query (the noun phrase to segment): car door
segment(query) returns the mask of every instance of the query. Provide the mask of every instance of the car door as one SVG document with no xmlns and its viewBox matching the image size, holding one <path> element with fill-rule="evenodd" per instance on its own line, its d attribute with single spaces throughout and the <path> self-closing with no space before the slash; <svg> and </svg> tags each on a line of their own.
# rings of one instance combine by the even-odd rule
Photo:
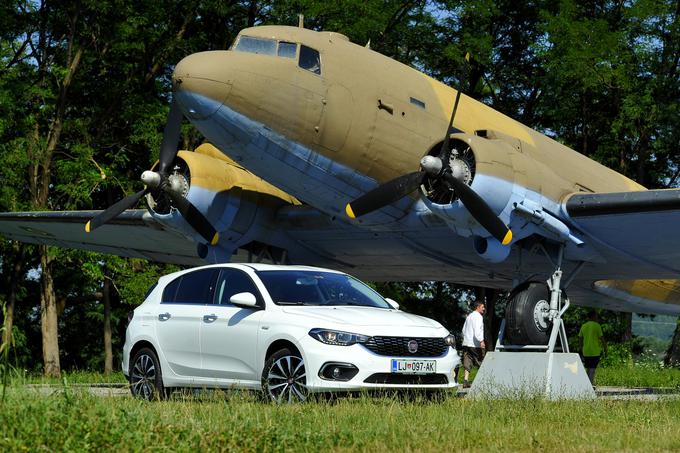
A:
<svg viewBox="0 0 680 453">
<path fill-rule="evenodd" d="M 201 322 L 201 344 L 202 368 L 205 376 L 220 379 L 259 382 L 260 376 L 255 375 L 258 368 L 257 340 L 260 321 L 264 312 L 264 304 L 262 296 L 249 275 L 242 270 L 231 268 L 222 268 L 216 283 L 214 305 L 203 307 L 203 316 Z M 255 295 L 261 309 L 243 308 L 232 305 L 229 301 L 232 295 L 243 292 L 249 292 Z"/>
<path fill-rule="evenodd" d="M 161 302 L 158 306 L 155 320 L 156 334 L 161 351 L 173 372 L 178 375 L 185 376 L 195 376 L 200 375 L 201 360 L 200 355 L 200 331 L 202 316 L 202 306 L 212 303 L 215 282 L 219 269 L 211 268 L 196 271 L 184 274 L 166 286 L 163 293 Z"/>
</svg>

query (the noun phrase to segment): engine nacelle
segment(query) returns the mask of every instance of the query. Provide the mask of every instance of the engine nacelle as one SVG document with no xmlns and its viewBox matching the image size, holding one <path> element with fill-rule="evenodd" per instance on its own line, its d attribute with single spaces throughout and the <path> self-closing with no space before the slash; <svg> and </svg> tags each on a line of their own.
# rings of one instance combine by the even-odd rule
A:
<svg viewBox="0 0 680 453">
<path fill-rule="evenodd" d="M 227 261 L 232 251 L 237 247 L 257 236 L 264 225 L 270 224 L 277 209 L 284 205 L 297 205 L 299 201 L 244 169 L 211 145 L 206 144 L 197 148 L 195 152 L 180 151 L 168 180 L 171 189 L 181 194 L 203 213 L 220 235 L 220 240 L 217 245 L 206 248 L 195 232 L 173 207 L 171 199 L 164 192 L 159 190 L 150 192 L 146 197 L 152 214 L 156 219 L 172 228 L 197 239 L 199 256 L 208 260 Z"/>
<path fill-rule="evenodd" d="M 508 224 L 509 216 L 517 172 L 512 163 L 525 158 L 509 140 L 464 134 L 451 134 L 452 152 L 448 163 L 454 176 L 470 185 L 475 192 L 488 203 L 492 210 Z M 459 234 L 467 237 L 473 235 L 488 238 L 488 232 L 478 224 L 459 200 L 457 194 L 440 179 L 427 177 L 421 188 L 424 201 L 432 212 L 443 219 Z M 440 148 L 436 146 L 430 154 L 437 155 Z"/>
<path fill-rule="evenodd" d="M 479 254 L 480 257 L 492 263 L 499 263 L 504 261 L 509 256 L 511 248 L 503 245 L 497 240 L 491 237 L 485 237 L 475 236 L 473 242 L 475 251 Z"/>
</svg>

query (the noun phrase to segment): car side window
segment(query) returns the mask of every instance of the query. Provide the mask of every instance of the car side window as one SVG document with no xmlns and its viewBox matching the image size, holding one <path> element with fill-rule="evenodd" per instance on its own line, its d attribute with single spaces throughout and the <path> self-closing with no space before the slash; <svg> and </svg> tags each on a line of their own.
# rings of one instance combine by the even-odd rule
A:
<svg viewBox="0 0 680 453">
<path fill-rule="evenodd" d="M 259 291 L 250 277 L 244 272 L 236 269 L 226 268 L 221 270 L 216 286 L 215 303 L 221 305 L 232 305 L 229 300 L 233 295 L 244 292 L 252 293 L 256 298 L 259 306 L 264 307 L 263 300 Z"/>
<path fill-rule="evenodd" d="M 193 304 L 211 304 L 214 292 L 215 279 L 218 273 L 218 269 L 205 269 L 185 274 L 180 277 L 165 287 L 163 294 L 162 303 Z"/>
<path fill-rule="evenodd" d="M 304 45 L 301 45 L 300 50 L 299 65 L 300 67 L 316 74 L 321 74 L 320 57 L 319 52 L 316 50 L 308 47 Z"/>
<path fill-rule="evenodd" d="M 167 285 L 164 289 L 161 302 L 164 303 L 172 303 L 174 302 L 178 287 L 182 277 L 179 277 Z"/>
</svg>

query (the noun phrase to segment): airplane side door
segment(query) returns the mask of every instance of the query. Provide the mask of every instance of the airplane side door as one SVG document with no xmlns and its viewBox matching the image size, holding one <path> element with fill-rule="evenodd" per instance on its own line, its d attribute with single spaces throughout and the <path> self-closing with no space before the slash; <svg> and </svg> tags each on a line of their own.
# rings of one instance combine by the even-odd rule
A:
<svg viewBox="0 0 680 453">
<path fill-rule="evenodd" d="M 238 293 L 249 292 L 255 295 L 259 303 L 264 307 L 262 296 L 252 280 L 244 271 L 231 268 L 222 268 L 217 280 L 214 305 L 203 307 L 203 315 L 201 321 L 201 332 L 202 370 L 205 377 L 234 380 L 259 382 L 260 376 L 255 375 L 258 368 L 257 357 L 257 342 L 259 326 L 264 310 L 236 307 L 229 302 L 231 296 Z"/>
<path fill-rule="evenodd" d="M 215 281 L 218 273 L 218 269 L 205 269 L 184 274 L 165 287 L 161 303 L 157 305 L 155 316 L 156 335 L 161 352 L 175 374 L 183 376 L 195 376 L 200 375 L 200 343 L 199 338 L 202 315 L 202 306 L 212 302 Z"/>
</svg>

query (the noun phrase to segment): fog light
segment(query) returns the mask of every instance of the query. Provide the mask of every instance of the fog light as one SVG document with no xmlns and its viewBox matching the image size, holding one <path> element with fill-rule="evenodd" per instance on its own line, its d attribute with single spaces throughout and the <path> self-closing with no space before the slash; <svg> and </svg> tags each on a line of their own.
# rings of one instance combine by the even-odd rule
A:
<svg viewBox="0 0 680 453">
<path fill-rule="evenodd" d="M 335 381 L 343 381 L 345 382 L 351 380 L 360 371 L 354 364 L 339 362 L 326 362 L 321 368 L 318 375 L 321 379 Z"/>
</svg>

